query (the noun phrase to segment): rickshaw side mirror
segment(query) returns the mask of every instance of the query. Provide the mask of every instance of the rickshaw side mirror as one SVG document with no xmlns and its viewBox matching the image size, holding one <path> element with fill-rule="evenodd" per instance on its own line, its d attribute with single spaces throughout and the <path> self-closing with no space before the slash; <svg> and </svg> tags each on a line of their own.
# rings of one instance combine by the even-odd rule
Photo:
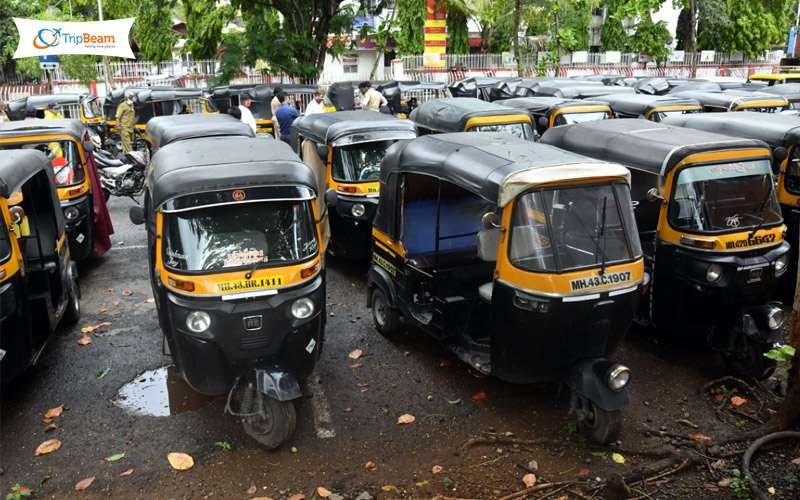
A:
<svg viewBox="0 0 800 500">
<path fill-rule="evenodd" d="M 25 216 L 25 212 L 23 208 L 18 206 L 14 206 L 9 208 L 9 212 L 12 224 L 18 224 L 22 221 Z"/>
<path fill-rule="evenodd" d="M 82 145 L 85 152 L 92 152 L 96 149 L 94 144 L 91 140 L 89 141 L 83 141 Z"/>
<path fill-rule="evenodd" d="M 773 158 L 779 166 L 788 156 L 788 152 L 786 148 L 780 147 L 776 147 L 773 152 Z"/>
<path fill-rule="evenodd" d="M 133 224 L 138 225 L 144 224 L 145 220 L 145 215 L 143 207 L 139 206 L 132 206 L 129 211 L 129 218 Z"/>
<path fill-rule="evenodd" d="M 318 145 L 317 148 L 317 152 L 320 158 L 323 162 L 327 163 L 328 159 L 328 155 L 329 151 L 327 146 L 325 145 Z"/>
<path fill-rule="evenodd" d="M 488 212 L 482 216 L 481 221 L 482 226 L 486 229 L 498 228 L 501 227 L 498 215 L 493 212 Z"/>
<path fill-rule="evenodd" d="M 547 127 L 549 126 L 549 122 L 547 117 L 543 116 L 542 116 L 538 118 L 538 123 L 540 126 Z"/>
<path fill-rule="evenodd" d="M 332 208 L 336 207 L 338 203 L 338 196 L 337 192 L 333 189 L 328 189 L 324 196 L 326 205 Z"/>
<path fill-rule="evenodd" d="M 647 191 L 646 197 L 649 202 L 654 202 L 658 200 L 659 200 L 663 203 L 666 204 L 666 200 L 659 193 L 657 188 L 651 188 L 651 189 Z"/>
</svg>

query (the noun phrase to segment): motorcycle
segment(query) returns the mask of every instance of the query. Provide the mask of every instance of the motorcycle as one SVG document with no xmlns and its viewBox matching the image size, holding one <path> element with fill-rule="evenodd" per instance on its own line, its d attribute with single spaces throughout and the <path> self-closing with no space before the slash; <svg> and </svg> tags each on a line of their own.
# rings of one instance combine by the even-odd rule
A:
<svg viewBox="0 0 800 500">
<path fill-rule="evenodd" d="M 144 190 L 145 178 L 145 169 L 147 162 L 146 155 L 139 151 L 132 151 L 123 155 L 121 159 L 115 158 L 112 153 L 98 149 L 95 153 L 95 158 L 104 195 L 107 201 L 111 195 L 133 197 L 141 194 Z"/>
</svg>

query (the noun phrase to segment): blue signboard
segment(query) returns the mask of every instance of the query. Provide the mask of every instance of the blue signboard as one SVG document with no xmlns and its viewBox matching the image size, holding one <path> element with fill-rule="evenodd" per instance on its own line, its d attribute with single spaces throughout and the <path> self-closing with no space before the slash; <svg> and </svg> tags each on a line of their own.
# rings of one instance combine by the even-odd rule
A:
<svg viewBox="0 0 800 500">
<path fill-rule="evenodd" d="M 59 61 L 59 57 L 54 55 L 51 55 L 47 56 L 39 56 L 39 62 L 42 63 L 58 63 Z"/>
<path fill-rule="evenodd" d="M 788 45 L 787 51 L 788 55 L 794 56 L 796 39 L 796 27 L 792 26 L 790 30 Z"/>
</svg>

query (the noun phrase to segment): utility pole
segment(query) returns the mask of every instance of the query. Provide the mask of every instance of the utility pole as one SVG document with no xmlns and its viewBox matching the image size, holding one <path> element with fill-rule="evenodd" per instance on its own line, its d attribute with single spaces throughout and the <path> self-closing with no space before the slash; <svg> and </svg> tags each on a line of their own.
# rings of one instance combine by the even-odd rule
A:
<svg viewBox="0 0 800 500">
<path fill-rule="evenodd" d="M 111 82 L 110 77 L 110 67 L 108 59 L 106 55 L 102 56 L 103 63 L 106 95 L 109 95 L 114 88 L 113 82 Z M 102 0 L 98 0 L 99 21 L 103 21 L 103 15 Z"/>
</svg>

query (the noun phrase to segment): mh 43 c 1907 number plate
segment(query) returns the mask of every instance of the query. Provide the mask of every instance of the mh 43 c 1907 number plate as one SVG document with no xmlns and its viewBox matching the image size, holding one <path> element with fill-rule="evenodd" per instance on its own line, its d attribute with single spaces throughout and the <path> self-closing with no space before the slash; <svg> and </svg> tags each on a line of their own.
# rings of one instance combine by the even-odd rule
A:
<svg viewBox="0 0 800 500">
<path fill-rule="evenodd" d="M 571 280 L 570 283 L 570 287 L 571 291 L 580 291 L 612 285 L 621 284 L 632 281 L 632 271 L 620 271 L 613 273 L 607 273 L 601 276 L 593 276 Z"/>
</svg>

